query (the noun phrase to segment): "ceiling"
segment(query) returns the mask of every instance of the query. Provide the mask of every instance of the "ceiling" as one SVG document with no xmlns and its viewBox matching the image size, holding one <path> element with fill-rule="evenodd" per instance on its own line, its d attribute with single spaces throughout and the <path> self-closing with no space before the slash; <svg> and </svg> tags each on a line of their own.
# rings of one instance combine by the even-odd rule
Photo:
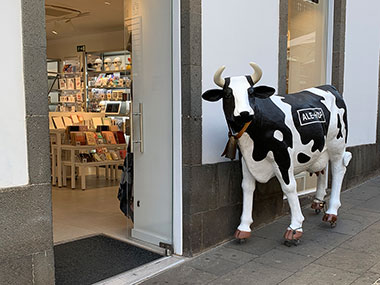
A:
<svg viewBox="0 0 380 285">
<path fill-rule="evenodd" d="M 59 39 L 68 37 L 99 33 L 105 32 L 118 31 L 123 29 L 123 6 L 124 0 L 45 0 L 46 24 L 46 35 L 48 40 Z"/>
</svg>

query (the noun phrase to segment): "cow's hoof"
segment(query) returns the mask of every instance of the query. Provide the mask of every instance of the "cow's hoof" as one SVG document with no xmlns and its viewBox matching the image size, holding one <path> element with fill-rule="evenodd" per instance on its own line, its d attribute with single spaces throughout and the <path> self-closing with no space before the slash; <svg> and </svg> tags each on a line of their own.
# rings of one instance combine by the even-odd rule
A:
<svg viewBox="0 0 380 285">
<path fill-rule="evenodd" d="M 240 244 L 244 244 L 246 241 L 246 239 L 238 239 L 238 243 Z"/>
<path fill-rule="evenodd" d="M 285 241 L 286 243 L 290 242 L 295 245 L 297 245 L 299 242 L 300 238 L 302 237 L 303 233 L 302 231 L 293 230 L 288 228 L 285 233 L 284 235 Z M 295 244 L 296 242 L 297 244 Z"/>
<path fill-rule="evenodd" d="M 292 245 L 297 246 L 299 245 L 301 241 L 299 239 L 297 240 L 290 240 L 292 241 L 286 240 L 284 241 L 284 245 L 288 247 L 291 247 Z"/>
<path fill-rule="evenodd" d="M 311 208 L 314 209 L 316 214 L 318 214 L 324 209 L 325 205 L 325 201 L 316 200 L 315 199 L 311 205 Z"/>
<path fill-rule="evenodd" d="M 324 215 L 322 220 L 326 222 L 329 222 L 332 229 L 333 228 L 336 226 L 337 219 L 337 215 L 331 214 L 326 214 Z"/>
<path fill-rule="evenodd" d="M 237 229 L 234 235 L 235 238 L 239 240 L 240 243 L 246 242 L 244 241 L 251 236 L 251 232 L 242 231 L 238 230 Z"/>
</svg>

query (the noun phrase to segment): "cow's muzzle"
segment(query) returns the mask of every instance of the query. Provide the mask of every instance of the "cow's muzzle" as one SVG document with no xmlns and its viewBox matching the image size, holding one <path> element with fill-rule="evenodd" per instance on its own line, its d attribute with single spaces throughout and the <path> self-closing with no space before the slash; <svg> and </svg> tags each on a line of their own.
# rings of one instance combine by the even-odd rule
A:
<svg viewBox="0 0 380 285">
<path fill-rule="evenodd" d="M 240 121 L 244 123 L 251 121 L 253 117 L 253 115 L 249 115 L 251 114 L 247 111 L 243 111 L 245 112 L 240 112 L 240 116 L 236 118 L 238 118 L 238 121 Z"/>
</svg>

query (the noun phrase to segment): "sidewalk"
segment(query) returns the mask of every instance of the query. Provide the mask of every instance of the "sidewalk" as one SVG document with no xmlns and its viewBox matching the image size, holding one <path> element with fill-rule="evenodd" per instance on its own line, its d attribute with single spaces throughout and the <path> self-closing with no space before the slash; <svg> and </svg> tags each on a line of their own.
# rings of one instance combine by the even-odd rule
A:
<svg viewBox="0 0 380 285">
<path fill-rule="evenodd" d="M 307 207 L 302 210 L 305 217 L 303 229 L 304 233 L 301 244 L 296 247 L 286 247 L 283 243 L 283 236 L 290 219 L 286 216 L 266 226 L 254 231 L 252 237 L 244 244 L 239 244 L 234 240 L 209 251 L 181 265 L 147 281 L 142 284 L 240 284 L 349 284 L 380 284 L 380 175 L 378 177 L 350 190 L 343 192 L 341 197 L 342 205 L 339 212 L 337 226 L 332 229 L 328 223 L 322 222 L 323 213 L 316 215 L 313 210 Z"/>
</svg>

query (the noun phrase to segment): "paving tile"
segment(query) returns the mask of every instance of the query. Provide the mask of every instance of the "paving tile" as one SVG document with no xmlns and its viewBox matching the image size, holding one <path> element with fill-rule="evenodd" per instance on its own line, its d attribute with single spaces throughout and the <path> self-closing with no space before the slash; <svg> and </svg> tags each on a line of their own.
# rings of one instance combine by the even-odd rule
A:
<svg viewBox="0 0 380 285">
<path fill-rule="evenodd" d="M 329 223 L 323 222 L 320 227 L 321 228 L 334 232 L 350 235 L 354 235 L 360 232 L 370 225 L 380 220 L 380 213 L 375 213 L 355 208 L 353 208 L 348 211 L 339 214 L 337 223 L 335 228 L 331 228 Z"/>
<path fill-rule="evenodd" d="M 240 264 L 214 256 L 211 254 L 204 254 L 200 256 L 187 263 L 187 265 L 199 270 L 213 274 L 217 276 L 220 276 L 225 274 L 235 269 L 240 266 Z"/>
<path fill-rule="evenodd" d="M 258 255 L 252 254 L 226 247 L 223 246 L 211 251 L 208 253 L 204 255 L 213 258 L 217 259 L 221 259 L 233 262 L 241 265 L 249 262 L 255 258 L 259 256 Z"/>
<path fill-rule="evenodd" d="M 355 207 L 357 208 L 366 210 L 380 213 L 380 206 L 379 208 L 380 202 L 380 196 L 377 196 L 365 201 Z"/>
<path fill-rule="evenodd" d="M 278 284 L 283 285 L 306 284 L 343 285 L 346 285 L 351 283 L 360 277 L 360 275 L 353 273 L 341 270 L 334 268 L 330 268 L 313 263 L 303 268 L 301 271 L 300 271 Z"/>
<path fill-rule="evenodd" d="M 330 248 L 331 249 L 336 247 L 343 243 L 345 241 L 352 237 L 349 235 L 344 234 L 331 231 L 330 228 L 326 229 L 327 228 L 316 228 L 306 233 L 308 234 L 306 235 L 308 236 L 304 235 L 303 239 L 307 238 L 322 245 L 326 248 Z"/>
<path fill-rule="evenodd" d="M 343 195 L 342 193 L 341 198 L 341 206 L 339 210 L 339 213 L 345 212 L 350 210 L 351 209 L 356 207 L 360 204 L 363 203 L 363 200 L 359 200 L 351 198 L 350 195 Z"/>
<path fill-rule="evenodd" d="M 270 224 L 269 224 L 252 232 L 252 236 L 260 237 L 270 239 L 277 241 L 282 238 L 288 226 L 281 223 L 275 222 Z"/>
<path fill-rule="evenodd" d="M 301 242 L 298 246 L 294 246 L 288 247 L 283 244 L 276 247 L 276 249 L 277 249 L 289 252 L 295 254 L 304 255 L 302 256 L 318 258 L 325 254 L 332 249 L 331 246 L 327 246 L 321 243 L 317 242 L 305 237 L 306 238 L 302 238 Z"/>
<path fill-rule="evenodd" d="M 355 236 L 341 244 L 340 247 L 361 251 L 373 254 L 380 257 L 380 222 L 377 222 Z"/>
<path fill-rule="evenodd" d="M 365 201 L 377 196 L 380 195 L 379 185 L 375 185 L 377 186 L 364 184 L 359 186 L 348 191 L 342 192 L 342 196 L 346 197 L 349 196 L 351 200 L 352 199 Z"/>
<path fill-rule="evenodd" d="M 224 275 L 208 284 L 212 285 L 235 284 L 243 285 L 266 284 L 266 285 L 277 284 L 292 274 L 292 273 L 287 271 L 275 268 L 252 261 L 227 274 Z"/>
<path fill-rule="evenodd" d="M 355 273 L 360 274 L 364 273 L 377 263 L 379 259 L 375 256 L 371 254 L 361 252 L 349 249 L 341 248 L 338 247 L 315 261 L 317 264 L 332 268 L 336 268 Z"/>
<path fill-rule="evenodd" d="M 241 244 L 235 240 L 232 241 L 224 245 L 224 247 L 233 249 L 249 253 L 256 255 L 261 255 L 269 251 L 282 243 L 282 237 L 281 237 L 276 241 L 269 239 L 262 238 L 260 237 L 252 236 L 252 237 L 248 239 L 245 243 Z"/>
<path fill-rule="evenodd" d="M 380 275 L 380 262 L 377 263 L 372 267 L 369 269 L 369 271 L 375 273 L 379 273 Z"/>
<path fill-rule="evenodd" d="M 367 272 L 362 275 L 356 280 L 350 285 L 371 285 L 375 284 L 376 281 L 380 279 L 380 274 L 369 272 Z"/>
<path fill-rule="evenodd" d="M 205 272 L 196 269 L 186 265 L 184 265 L 175 268 L 155 277 L 144 282 L 141 284 L 147 285 L 151 284 L 152 285 L 170 284 L 185 285 L 205 284 L 217 278 L 215 275 Z"/>
<path fill-rule="evenodd" d="M 256 262 L 268 265 L 273 267 L 291 272 L 295 272 L 299 270 L 313 261 L 317 258 L 310 256 L 305 256 L 288 252 L 277 248 L 270 251 L 255 259 L 255 263 Z"/>
</svg>

